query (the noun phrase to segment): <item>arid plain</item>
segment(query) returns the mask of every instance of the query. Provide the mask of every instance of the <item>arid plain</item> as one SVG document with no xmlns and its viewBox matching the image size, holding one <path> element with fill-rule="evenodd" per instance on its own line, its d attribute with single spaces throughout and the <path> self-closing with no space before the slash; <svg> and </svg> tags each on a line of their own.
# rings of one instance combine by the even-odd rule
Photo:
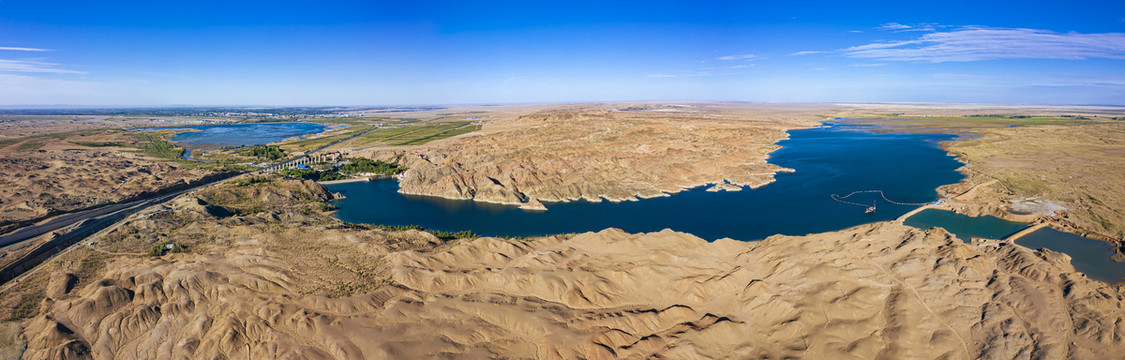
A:
<svg viewBox="0 0 1125 360">
<path fill-rule="evenodd" d="M 189 192 L 133 215 L 71 247 L 0 288 L 0 356 L 22 358 L 542 358 L 991 358 L 1113 358 L 1125 351 L 1125 296 L 1120 285 L 1093 280 L 1074 269 L 1067 255 L 996 240 L 960 241 L 942 229 L 914 229 L 894 220 L 804 236 L 774 236 L 762 241 L 707 240 L 674 231 L 632 234 L 616 229 L 533 238 L 453 237 L 421 230 L 347 224 L 332 217 L 334 194 L 317 183 L 273 174 L 248 174 Z M 1039 223 L 1123 246 L 1125 223 L 1125 118 L 1119 108 L 878 104 L 600 103 L 506 107 L 472 107 L 393 112 L 344 124 L 353 127 L 403 122 L 402 128 L 467 119 L 481 124 L 449 137 L 433 135 L 434 141 L 399 141 L 398 134 L 345 141 L 331 148 L 403 165 L 402 192 L 539 208 L 542 201 L 602 200 L 620 201 L 673 194 L 687 188 L 722 183 L 755 187 L 769 183 L 781 168 L 765 161 L 787 132 L 841 117 L 898 131 L 936 131 L 969 134 L 941 146 L 964 161 L 965 181 L 938 190 L 951 198 L 946 208 L 969 215 L 985 214 Z M 161 154 L 167 142 L 116 130 L 152 124 L 107 118 L 79 128 L 58 120 L 12 122 L 26 132 L 3 140 L 5 231 L 54 214 L 168 189 L 230 168 L 203 167 Z M 289 139 L 281 147 L 300 149 L 309 140 Z"/>
</svg>

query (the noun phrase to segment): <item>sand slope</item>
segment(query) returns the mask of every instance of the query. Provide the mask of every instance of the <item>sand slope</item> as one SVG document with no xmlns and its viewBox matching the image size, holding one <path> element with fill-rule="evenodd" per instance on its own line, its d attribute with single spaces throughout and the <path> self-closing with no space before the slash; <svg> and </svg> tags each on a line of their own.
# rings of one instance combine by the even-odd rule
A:
<svg viewBox="0 0 1125 360">
<path fill-rule="evenodd" d="M 310 275 L 248 235 L 243 244 L 221 253 L 193 254 L 161 259 L 123 259 L 111 262 L 102 279 L 66 293 L 65 276 L 48 286 L 59 300 L 45 300 L 42 314 L 27 323 L 28 358 L 246 358 L 248 350 L 254 358 L 426 358 L 451 356 L 463 358 L 807 358 L 812 359 L 995 358 L 1108 358 L 1124 352 L 1122 293 L 1074 272 L 1064 255 L 996 243 L 965 245 L 940 230 L 921 231 L 891 222 L 804 237 L 776 236 L 754 244 L 725 240 L 709 243 L 686 233 L 630 234 L 617 230 L 523 241 L 485 238 L 393 251 L 386 238 L 351 237 L 307 230 L 307 242 L 345 244 L 377 259 L 387 271 L 388 283 L 364 294 L 342 298 L 302 295 L 297 291 Z"/>
</svg>

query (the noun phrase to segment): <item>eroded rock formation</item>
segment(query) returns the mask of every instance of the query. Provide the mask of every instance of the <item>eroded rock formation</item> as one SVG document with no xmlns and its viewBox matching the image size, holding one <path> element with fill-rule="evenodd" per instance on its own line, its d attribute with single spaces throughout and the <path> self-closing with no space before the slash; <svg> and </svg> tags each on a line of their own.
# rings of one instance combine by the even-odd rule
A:
<svg viewBox="0 0 1125 360">
<path fill-rule="evenodd" d="M 603 200 L 619 201 L 647 197 L 662 196 L 695 186 L 726 181 L 736 185 L 756 187 L 769 183 L 781 168 L 766 162 L 769 153 L 777 148 L 775 142 L 786 137 L 785 130 L 814 124 L 811 120 L 720 112 L 692 112 L 616 111 L 593 107 L 577 107 L 547 110 L 521 116 L 510 123 L 499 125 L 500 129 L 414 149 L 376 152 L 376 157 L 398 161 L 410 168 L 401 179 L 401 192 L 518 205 L 536 199 L 544 201 Z"/>
</svg>

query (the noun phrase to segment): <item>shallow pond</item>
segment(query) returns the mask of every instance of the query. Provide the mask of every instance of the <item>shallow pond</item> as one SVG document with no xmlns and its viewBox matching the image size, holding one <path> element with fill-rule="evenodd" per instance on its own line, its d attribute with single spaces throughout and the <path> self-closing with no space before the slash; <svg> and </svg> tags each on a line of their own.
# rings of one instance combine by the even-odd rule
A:
<svg viewBox="0 0 1125 360">
<path fill-rule="evenodd" d="M 934 209 L 926 209 L 906 219 L 903 224 L 922 229 L 928 229 L 934 227 L 941 227 L 953 234 L 963 241 L 967 242 L 973 237 L 999 240 L 1007 237 L 1026 228 L 1027 224 L 1009 221 L 990 216 L 973 217 L 959 214 L 949 211 Z"/>
<path fill-rule="evenodd" d="M 856 203 L 877 204 L 876 213 L 865 214 L 864 207 L 835 202 L 829 194 L 846 194 L 860 190 L 881 189 L 890 200 L 911 203 L 937 201 L 936 187 L 961 181 L 963 175 L 956 171 L 962 164 L 937 146 L 939 142 L 956 138 L 949 134 L 870 133 L 857 126 L 833 125 L 819 128 L 789 131 L 790 138 L 779 143 L 782 147 L 771 155 L 769 162 L 797 171 L 777 174 L 775 182 L 757 189 L 745 189 L 739 192 L 707 192 L 703 186 L 665 197 L 618 203 L 577 201 L 566 203 L 544 203 L 550 210 L 543 212 L 529 212 L 510 206 L 399 194 L 396 180 L 388 180 L 328 185 L 329 190 L 344 193 L 348 197 L 336 202 L 339 218 L 347 222 L 392 225 L 419 225 L 429 229 L 450 231 L 469 230 L 487 236 L 526 236 L 593 231 L 614 227 L 631 232 L 652 232 L 666 228 L 691 233 L 709 240 L 727 237 L 742 240 L 757 240 L 776 234 L 798 235 L 837 230 L 860 224 L 894 219 L 917 207 L 889 204 L 876 193 L 861 193 L 847 199 Z"/>
<path fill-rule="evenodd" d="M 1120 282 L 1125 275 L 1125 264 L 1114 262 L 1111 258 L 1114 252 L 1114 246 L 1106 242 L 1086 238 L 1077 235 L 1048 228 L 1042 228 L 1015 240 L 1017 244 L 1034 249 L 1046 248 L 1059 252 L 1065 253 L 1072 257 L 1071 264 L 1079 271 L 1094 279 L 1112 283 Z"/>
</svg>

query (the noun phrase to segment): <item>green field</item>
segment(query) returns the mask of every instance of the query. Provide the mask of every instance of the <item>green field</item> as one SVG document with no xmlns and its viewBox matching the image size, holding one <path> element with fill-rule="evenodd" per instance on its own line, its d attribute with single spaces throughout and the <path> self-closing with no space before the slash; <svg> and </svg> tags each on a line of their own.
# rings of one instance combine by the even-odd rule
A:
<svg viewBox="0 0 1125 360">
<path fill-rule="evenodd" d="M 194 168 L 217 169 L 221 167 L 233 170 L 232 166 L 228 166 L 225 164 L 187 160 L 182 157 L 183 148 L 168 141 L 165 137 L 166 133 L 137 132 L 129 134 L 136 140 L 128 146 L 136 148 L 141 153 L 156 158 L 177 163 L 178 166 L 189 168 Z"/>
<path fill-rule="evenodd" d="M 380 144 L 396 146 L 411 145 L 417 145 L 479 130 L 481 125 L 474 125 L 468 121 L 456 121 L 454 122 L 445 122 L 427 123 L 418 125 L 389 128 L 377 130 L 353 140 L 350 145 L 357 146 Z"/>
<path fill-rule="evenodd" d="M 296 141 L 294 142 L 282 144 L 283 148 L 288 151 L 304 152 L 315 149 L 335 141 L 356 135 L 375 127 L 372 125 L 363 124 L 365 125 L 353 125 L 347 128 L 345 132 L 336 135 L 313 139 Z"/>
</svg>

